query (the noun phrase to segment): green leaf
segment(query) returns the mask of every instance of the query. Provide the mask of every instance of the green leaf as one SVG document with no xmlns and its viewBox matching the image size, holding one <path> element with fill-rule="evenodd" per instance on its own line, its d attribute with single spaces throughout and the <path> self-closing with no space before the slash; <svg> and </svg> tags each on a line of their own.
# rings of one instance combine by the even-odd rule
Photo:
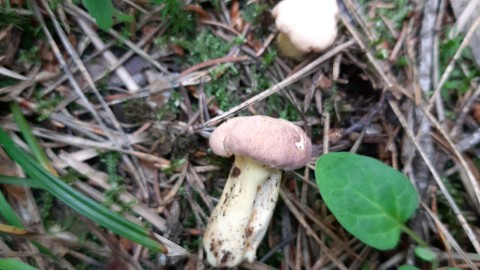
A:
<svg viewBox="0 0 480 270">
<path fill-rule="evenodd" d="M 416 256 L 423 260 L 427 262 L 432 262 L 436 260 L 436 254 L 428 248 L 420 247 L 416 247 L 414 251 Z"/>
<path fill-rule="evenodd" d="M 41 147 L 39 142 L 35 137 L 32 131 L 30 126 L 21 111 L 20 106 L 16 103 L 11 103 L 11 108 L 14 119 L 17 124 L 24 139 L 29 146 L 31 151 L 34 156 L 44 167 L 55 175 L 58 176 L 54 168 L 51 164 L 49 159 L 46 154 Z"/>
<path fill-rule="evenodd" d="M 3 217 L 9 224 L 19 228 L 25 229 L 25 227 L 20 219 L 11 207 L 2 192 L 0 192 L 0 217 Z M 39 249 L 42 254 L 45 254 L 55 261 L 57 260 L 54 254 L 48 249 L 39 243 L 32 240 L 32 244 Z M 7 179 L 14 179 L 15 177 L 6 176 L 2 175 L 0 178 Z M 6 268 L 9 269 L 18 269 L 16 268 Z M 0 138 L 0 144 L 3 142 Z M 2 270 L 1 266 L 0 270 Z M 20 269 L 22 268 L 17 268 Z"/>
<path fill-rule="evenodd" d="M 113 16 L 115 11 L 115 7 L 113 5 L 111 0 L 83 0 L 83 4 L 88 11 L 90 15 L 94 18 L 97 24 L 102 30 L 107 31 L 113 26 Z"/>
<path fill-rule="evenodd" d="M 8 223 L 8 224 L 21 228 L 25 228 L 22 222 L 10 205 L 6 199 L 2 192 L 0 192 L 0 217 L 3 217 Z"/>
<path fill-rule="evenodd" d="M 398 270 L 420 270 L 420 269 L 414 266 L 408 265 L 403 265 L 399 267 Z"/>
<path fill-rule="evenodd" d="M 114 22 L 114 18 L 121 22 L 131 22 L 134 18 L 119 11 L 115 8 L 111 0 L 83 0 L 83 4 L 88 11 L 90 15 L 94 18 L 97 24 L 102 30 L 107 31 L 113 26 Z"/>
<path fill-rule="evenodd" d="M 397 244 L 402 230 L 411 232 L 404 224 L 414 213 L 418 206 L 418 197 L 415 189 L 408 179 L 401 173 L 375 159 L 350 153 L 341 152 L 339 153 L 330 153 L 322 156 L 317 160 L 315 172 L 318 187 L 325 202 L 340 224 L 353 235 L 365 243 L 375 248 L 383 250 L 394 248 Z"/>
<path fill-rule="evenodd" d="M 37 270 L 37 268 L 33 267 L 15 259 L 0 259 L 0 270 L 10 270 L 14 269 L 19 270 Z"/>
<path fill-rule="evenodd" d="M 45 189 L 79 213 L 89 218 L 98 224 L 108 229 L 117 234 L 140 244 L 155 251 L 162 252 L 166 249 L 164 246 L 150 235 L 145 229 L 138 225 L 111 211 L 107 208 L 82 194 L 53 175 L 24 151 L 20 148 L 9 138 L 7 133 L 0 127 L 0 144 L 11 158 L 20 165 L 25 172 L 33 179 L 39 182 Z"/>
</svg>

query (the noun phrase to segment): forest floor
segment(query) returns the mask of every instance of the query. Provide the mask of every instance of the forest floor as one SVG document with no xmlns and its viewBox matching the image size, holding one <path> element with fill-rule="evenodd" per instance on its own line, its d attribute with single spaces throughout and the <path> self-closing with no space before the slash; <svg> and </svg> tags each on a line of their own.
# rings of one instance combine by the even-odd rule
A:
<svg viewBox="0 0 480 270">
<path fill-rule="evenodd" d="M 293 60 L 281 55 L 276 40 L 278 33 L 271 11 L 278 0 L 186 0 L 112 0 L 94 1 L 0 0 L 0 146 L 0 200 L 0 269 L 8 269 L 8 263 L 25 263 L 39 269 L 209 269 L 201 243 L 208 219 L 223 189 L 234 159 L 216 156 L 209 147 L 208 138 L 217 125 L 234 116 L 263 115 L 289 120 L 303 129 L 312 140 L 312 158 L 304 168 L 284 173 L 279 198 L 265 237 L 258 248 L 256 261 L 238 266 L 247 269 L 398 269 L 473 269 L 480 268 L 480 83 L 480 58 L 479 1 L 413 0 L 384 1 L 376 0 L 339 0 L 338 34 L 334 43 L 324 51 Z M 380 250 L 366 244 L 351 234 L 339 223 L 322 198 L 315 177 L 316 159 L 330 152 L 350 152 L 374 158 L 404 174 L 416 188 L 420 204 L 405 226 L 427 244 L 426 255 L 416 249 L 418 242 L 403 233 L 394 248 Z"/>
</svg>

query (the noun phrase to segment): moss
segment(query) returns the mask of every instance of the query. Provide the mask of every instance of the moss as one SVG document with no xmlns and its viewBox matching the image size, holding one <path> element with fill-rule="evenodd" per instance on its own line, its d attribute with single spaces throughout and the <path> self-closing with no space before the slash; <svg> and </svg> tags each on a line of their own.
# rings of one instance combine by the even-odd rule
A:
<svg viewBox="0 0 480 270">
<path fill-rule="evenodd" d="M 177 36 L 186 36 L 193 33 L 195 29 L 195 23 L 193 14 L 184 10 L 184 5 L 183 1 L 175 0 L 153 0 L 152 3 L 160 5 L 165 5 L 161 11 L 161 17 L 169 22 L 169 26 L 165 35 L 174 37 Z"/>
<path fill-rule="evenodd" d="M 119 195 L 125 190 L 124 183 L 124 178 L 118 174 L 117 169 L 120 159 L 120 154 L 116 152 L 108 152 L 100 155 L 100 162 L 105 168 L 105 170 L 108 175 L 107 181 L 111 187 L 105 193 L 105 198 L 104 205 L 110 207 L 114 203 L 119 204 L 122 208 L 121 212 L 127 211 L 137 202 L 124 202 L 119 199 Z"/>
<path fill-rule="evenodd" d="M 183 60 L 192 65 L 199 63 L 204 62 L 211 59 L 223 57 L 229 52 L 233 45 L 233 43 L 226 42 L 226 41 L 214 35 L 208 30 L 203 30 L 198 34 L 194 40 L 189 39 L 184 37 L 172 37 L 170 40 L 171 42 L 179 45 L 188 51 L 188 57 L 184 57 Z"/>
<path fill-rule="evenodd" d="M 299 119 L 300 115 L 298 111 L 289 101 L 284 99 L 277 95 L 273 95 L 267 98 L 267 107 L 266 111 L 267 115 L 284 119 L 291 121 L 295 121 Z"/>
<path fill-rule="evenodd" d="M 41 114 L 37 117 L 37 121 L 45 121 L 54 110 L 56 106 L 60 104 L 64 99 L 65 98 L 60 95 L 55 93 L 52 94 L 45 97 L 36 96 L 34 100 L 35 100 L 35 104 L 37 104 L 37 109 L 40 113 Z"/>
</svg>

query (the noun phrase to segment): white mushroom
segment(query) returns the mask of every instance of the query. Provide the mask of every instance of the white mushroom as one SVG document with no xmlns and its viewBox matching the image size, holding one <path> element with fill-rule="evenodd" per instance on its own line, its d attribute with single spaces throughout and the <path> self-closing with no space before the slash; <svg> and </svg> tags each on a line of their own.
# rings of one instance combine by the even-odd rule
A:
<svg viewBox="0 0 480 270">
<path fill-rule="evenodd" d="M 304 166 L 311 157 L 311 142 L 302 129 L 285 120 L 262 116 L 252 116 L 250 117 L 239 117 L 229 120 L 218 127 L 212 134 L 210 138 L 210 146 L 217 155 L 228 157 L 235 154 L 235 160 L 222 194 L 217 205 L 213 211 L 204 234 L 203 243 L 208 262 L 213 266 L 233 267 L 245 260 L 250 262 L 255 259 L 257 249 L 266 232 L 275 207 L 278 196 L 282 174 L 281 170 L 293 170 Z"/>
<path fill-rule="evenodd" d="M 299 58 L 310 52 L 320 52 L 332 44 L 336 38 L 337 32 L 337 26 L 338 8 L 336 0 L 283 0 L 273 8 L 272 14 L 276 20 L 276 26 L 280 33 L 277 38 L 281 54 L 288 57 Z"/>
</svg>

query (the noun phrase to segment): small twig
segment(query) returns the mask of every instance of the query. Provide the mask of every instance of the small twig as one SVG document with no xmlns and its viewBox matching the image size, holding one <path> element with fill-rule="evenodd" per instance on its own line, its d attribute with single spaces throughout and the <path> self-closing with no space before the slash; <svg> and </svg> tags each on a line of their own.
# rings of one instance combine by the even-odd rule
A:
<svg viewBox="0 0 480 270">
<path fill-rule="evenodd" d="M 329 112 L 325 112 L 324 115 L 324 120 L 325 122 L 323 123 L 324 127 L 323 132 L 323 154 L 328 154 L 329 152 L 329 142 L 330 118 L 330 114 Z"/>
<path fill-rule="evenodd" d="M 462 53 L 465 48 L 469 44 L 472 37 L 476 30 L 480 25 L 480 17 L 478 17 L 472 25 L 468 31 L 465 37 L 451 60 L 445 70 L 438 84 L 429 100 L 428 107 L 429 111 L 433 105 L 436 97 L 439 93 L 448 79 L 454 69 L 455 64 L 460 57 Z"/>
<path fill-rule="evenodd" d="M 479 183 L 476 178 L 471 171 L 468 164 L 456 145 L 453 142 L 448 134 L 430 112 L 423 107 L 425 114 L 433 124 L 435 127 L 442 135 L 446 140 L 455 156 L 458 158 L 466 173 L 471 185 L 473 188 L 476 195 L 476 199 L 477 206 L 480 206 L 480 188 Z"/>
<path fill-rule="evenodd" d="M 478 269 L 468 256 L 467 256 L 453 236 L 450 234 L 448 230 L 443 224 L 440 220 L 437 215 L 436 215 L 423 203 L 421 203 L 421 207 L 422 206 L 424 210 L 426 210 L 429 215 L 433 220 L 435 224 L 442 232 L 448 240 L 449 242 L 453 247 L 465 261 L 473 270 L 478 270 Z"/>
<path fill-rule="evenodd" d="M 423 147 L 418 141 L 415 137 L 413 131 L 409 128 L 407 123 L 396 102 L 391 100 L 388 101 L 390 105 L 397 117 L 410 140 L 412 141 L 428 167 L 441 191 L 444 195 L 449 205 L 452 209 L 463 229 L 470 240 L 476 251 L 480 253 L 480 244 L 479 244 L 475 234 L 470 226 L 467 222 L 465 218 L 460 209 L 450 194 L 448 190 L 441 179 L 439 174 L 423 149 Z"/>
<path fill-rule="evenodd" d="M 211 59 L 201 63 L 192 66 L 183 71 L 179 74 L 179 80 L 191 73 L 198 70 L 208 67 L 213 66 L 218 64 L 227 63 L 240 62 L 249 60 L 250 58 L 246 56 L 242 56 L 236 57 L 227 56 L 225 57 L 218 58 L 214 59 Z"/>
<path fill-rule="evenodd" d="M 103 50 L 105 47 L 105 45 L 96 32 L 83 20 L 79 17 L 77 17 L 76 20 L 80 26 L 89 37 L 97 50 Z M 119 79 L 122 80 L 125 85 L 130 92 L 131 93 L 135 93 L 140 88 L 133 79 L 128 72 L 123 66 L 120 66 L 114 70 Z M 118 60 L 114 54 L 109 50 L 104 50 L 103 56 L 110 69 L 118 63 Z"/>
<path fill-rule="evenodd" d="M 105 102 L 100 94 L 86 68 L 66 36 L 58 22 L 55 18 L 53 13 L 50 9 L 46 0 L 41 0 L 42 4 L 50 17 L 57 32 L 64 46 L 72 57 L 96 96 L 110 120 L 121 135 L 121 138 L 128 148 L 132 150 L 131 145 L 128 140 L 128 139 L 116 118 L 111 110 Z M 84 105 L 99 124 L 109 138 L 114 144 L 118 144 L 118 142 L 106 126 L 106 124 L 93 107 L 82 91 L 78 83 L 69 70 L 66 62 L 59 48 L 49 30 L 46 26 L 45 22 L 37 4 L 32 0 L 28 1 L 32 7 L 37 18 L 39 20 L 57 59 L 68 76 L 69 81 L 76 92 L 81 98 Z M 146 188 L 145 178 L 136 158 L 133 158 L 134 164 L 127 155 L 122 155 L 122 159 L 129 168 L 141 190 L 144 198 L 148 198 L 149 194 Z"/>
<path fill-rule="evenodd" d="M 468 113 L 469 113 L 473 104 L 479 100 L 480 94 L 480 84 L 477 84 L 475 91 L 461 107 L 459 114 L 458 112 L 457 120 L 455 124 L 450 133 L 451 136 L 455 138 L 456 137 L 460 134 L 462 134 L 462 129 L 463 125 Z M 461 140 L 463 141 L 459 143 L 459 150 L 463 152 L 465 150 L 471 147 L 464 147 L 465 142 L 470 142 Z M 472 145 L 476 144 L 477 143 L 472 141 Z M 475 84 L 472 81 L 471 84 Z"/>
<path fill-rule="evenodd" d="M 164 73 L 169 74 L 168 70 L 157 61 L 152 58 L 149 54 L 129 40 L 122 37 L 117 31 L 111 29 L 107 32 L 117 39 L 122 42 L 132 50 L 148 62 Z M 66 10 L 74 16 L 81 16 L 88 20 L 89 22 L 94 23 L 95 21 L 91 16 L 84 11 L 77 7 L 71 4 L 67 3 L 66 6 Z"/>
<path fill-rule="evenodd" d="M 148 14 L 148 11 L 144 9 L 140 6 L 134 2 L 130 0 L 124 0 L 125 2 L 135 8 L 141 12 L 145 14 Z"/>
<path fill-rule="evenodd" d="M 455 23 L 448 34 L 448 38 L 451 39 L 455 38 L 457 35 L 465 29 L 471 15 L 475 12 L 477 7 L 480 2 L 479 0 L 470 0 L 468 4 L 463 10 L 459 16 L 457 16 L 457 19 Z"/>
<path fill-rule="evenodd" d="M 346 270 L 348 269 L 333 253 L 330 248 L 326 246 L 312 229 L 304 218 L 296 208 L 290 200 L 286 194 L 283 188 L 280 191 L 280 196 L 290 211 L 295 217 L 305 230 L 307 234 L 314 238 L 316 242 L 322 249 L 322 250 L 329 258 L 339 269 Z"/>
<path fill-rule="evenodd" d="M 13 71 L 1 66 L 0 67 L 0 75 L 1 75 L 12 78 L 18 80 L 26 81 L 30 79 L 26 77 Z"/>
<path fill-rule="evenodd" d="M 71 167 L 71 168 L 85 176 L 89 179 L 96 185 L 106 190 L 110 190 L 112 188 L 108 182 L 108 176 L 106 173 L 95 170 L 87 164 L 73 159 L 63 154 L 59 154 L 59 158 Z M 166 221 L 151 209 L 147 207 L 141 203 L 137 203 L 130 207 L 136 213 L 144 218 L 148 221 L 159 230 L 163 232 L 166 230 Z M 135 202 L 137 201 L 135 197 L 129 193 L 124 191 L 118 194 L 118 197 L 122 202 L 127 203 Z"/>
<path fill-rule="evenodd" d="M 272 87 L 251 98 L 232 108 L 226 112 L 209 120 L 204 123 L 194 127 L 197 130 L 214 125 L 221 121 L 225 118 L 271 95 L 296 82 L 309 74 L 314 71 L 315 68 L 322 63 L 335 55 L 351 46 L 355 43 L 353 39 L 346 42 L 341 44 L 322 55 L 314 61 L 300 70 L 288 77 L 284 80 Z"/>
</svg>

